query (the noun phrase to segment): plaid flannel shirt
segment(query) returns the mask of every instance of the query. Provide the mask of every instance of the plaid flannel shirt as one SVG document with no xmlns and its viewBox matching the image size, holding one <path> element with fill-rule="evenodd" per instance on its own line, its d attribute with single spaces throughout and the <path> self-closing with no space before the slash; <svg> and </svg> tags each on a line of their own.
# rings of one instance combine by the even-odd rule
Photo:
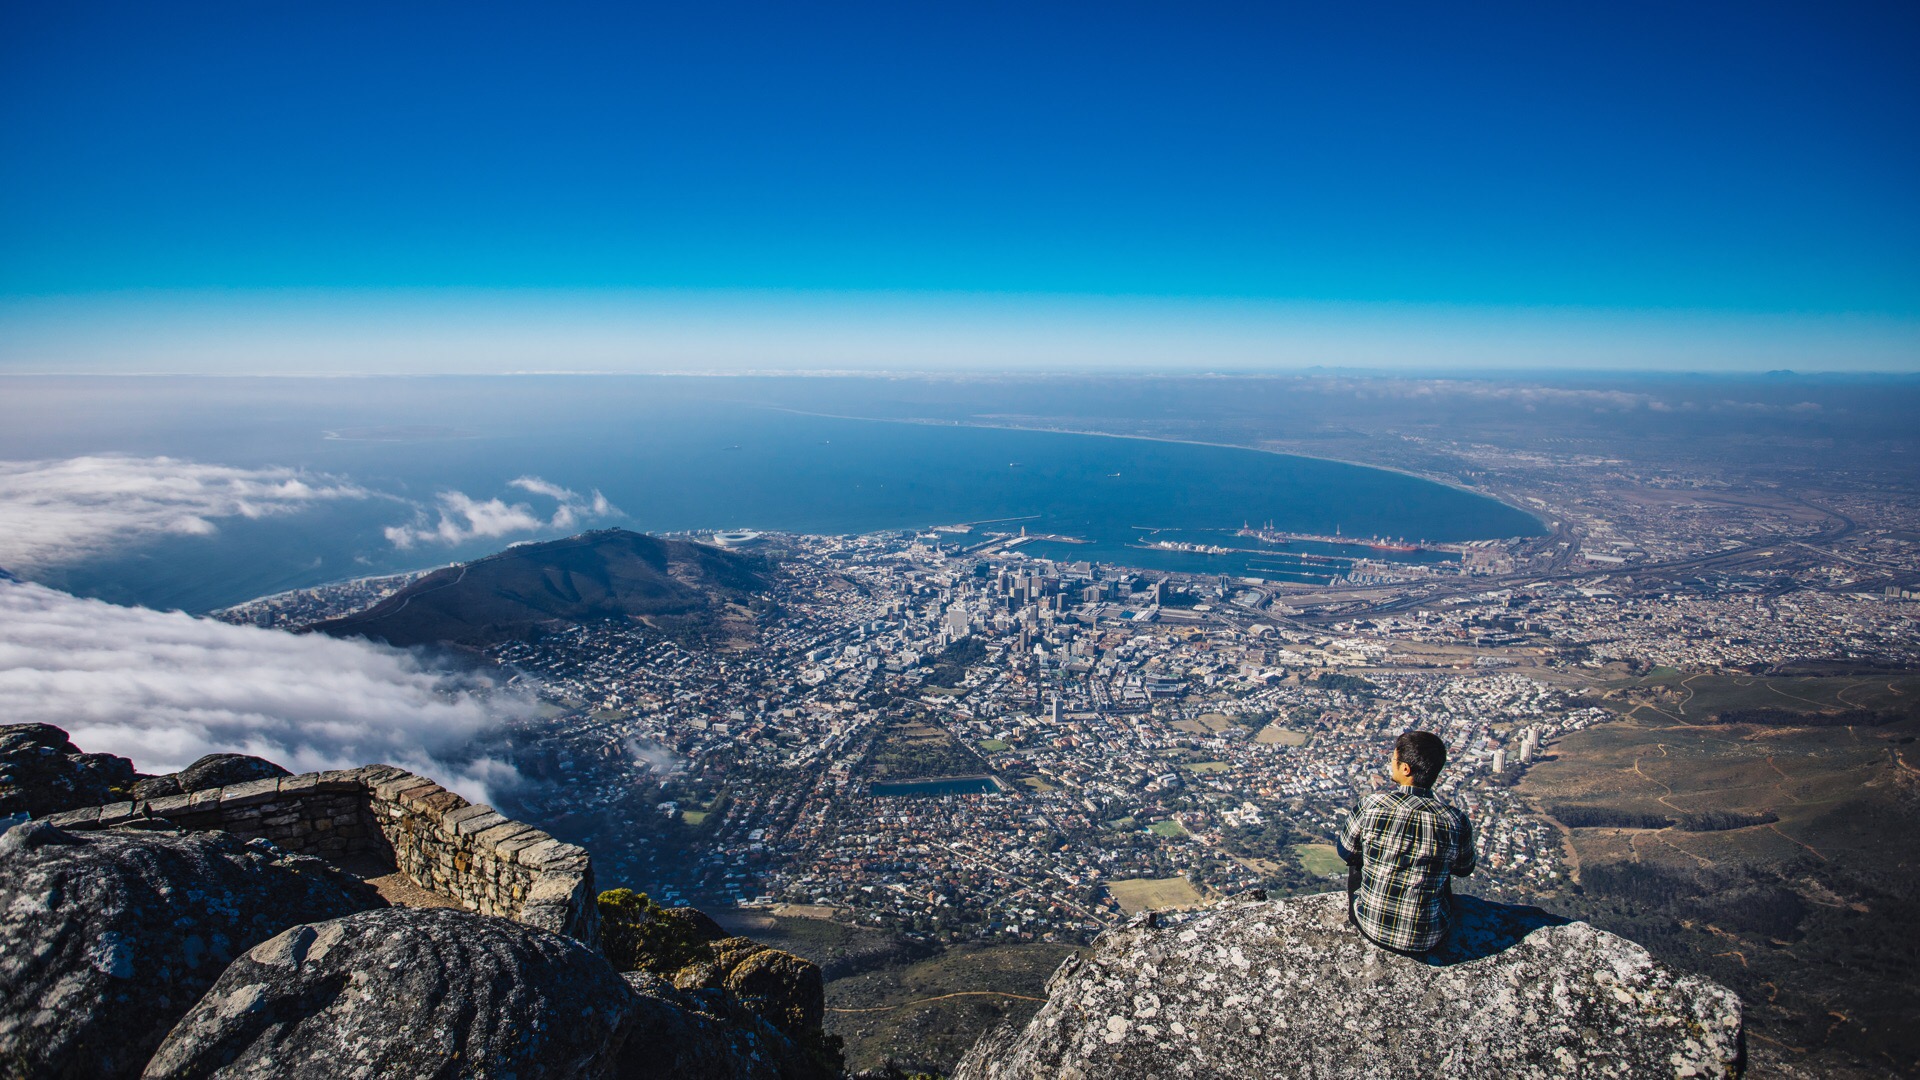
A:
<svg viewBox="0 0 1920 1080">
<path fill-rule="evenodd" d="M 1360 884 L 1353 897 L 1353 915 L 1361 930 L 1377 944 L 1418 953 L 1435 947 L 1446 933 L 1450 916 L 1450 877 L 1469 875 L 1477 864 L 1471 828 L 1465 813 L 1436 799 L 1429 788 L 1401 787 L 1391 792 L 1367 794 L 1349 813 L 1340 837 L 1343 857 L 1360 863 Z"/>
</svg>

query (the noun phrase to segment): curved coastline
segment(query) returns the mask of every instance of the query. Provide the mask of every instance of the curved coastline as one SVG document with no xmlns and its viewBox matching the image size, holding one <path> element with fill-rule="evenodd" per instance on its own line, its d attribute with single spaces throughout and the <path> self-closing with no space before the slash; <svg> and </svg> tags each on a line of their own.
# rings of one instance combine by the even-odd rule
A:
<svg viewBox="0 0 1920 1080">
<path fill-rule="evenodd" d="M 1495 495 L 1446 478 L 1429 475 L 1403 468 L 1329 456 L 1247 445 L 1149 435 L 1067 428 L 1029 427 L 1011 424 L 971 423 L 920 418 L 879 417 L 832 413 L 779 406 L 755 404 L 759 408 L 796 415 L 833 419 L 939 427 L 972 428 L 1124 439 L 1245 451 L 1320 461 L 1397 474 L 1491 501 L 1523 514 L 1541 527 L 1538 535 L 1548 535 L 1553 531 L 1536 511 Z M 1496 536 L 1479 539 L 1501 539 Z"/>
</svg>

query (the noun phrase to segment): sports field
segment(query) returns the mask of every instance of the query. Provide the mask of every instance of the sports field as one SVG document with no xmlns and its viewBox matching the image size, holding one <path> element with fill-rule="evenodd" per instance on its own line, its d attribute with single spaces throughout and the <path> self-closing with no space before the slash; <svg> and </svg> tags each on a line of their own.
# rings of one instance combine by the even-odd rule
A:
<svg viewBox="0 0 1920 1080">
<path fill-rule="evenodd" d="M 1157 879 L 1126 879 L 1108 882 L 1107 887 L 1114 899 L 1129 916 L 1147 910 L 1163 910 L 1173 908 L 1190 908 L 1203 904 L 1206 898 L 1184 877 Z"/>
<path fill-rule="evenodd" d="M 1331 876 L 1344 874 L 1347 868 L 1346 864 L 1339 856 L 1334 846 L 1327 844 L 1297 844 L 1293 846 L 1294 854 L 1308 874 L 1316 876 Z"/>
</svg>

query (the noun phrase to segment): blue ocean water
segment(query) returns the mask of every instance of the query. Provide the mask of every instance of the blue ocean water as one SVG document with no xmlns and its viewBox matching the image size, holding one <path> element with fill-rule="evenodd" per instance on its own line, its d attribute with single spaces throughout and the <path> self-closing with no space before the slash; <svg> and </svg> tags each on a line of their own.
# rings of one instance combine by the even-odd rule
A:
<svg viewBox="0 0 1920 1080">
<path fill-rule="evenodd" d="M 729 379 L 575 378 L 507 379 L 12 379 L 0 409 L 0 459 L 54 459 L 90 453 L 153 455 L 242 467 L 284 466 L 351 481 L 374 496 L 256 520 L 222 518 L 214 535 L 137 540 L 103 556 L 36 572 L 38 579 L 80 594 L 198 612 L 290 588 L 471 558 L 550 531 L 401 549 L 382 532 L 432 509 L 443 491 L 523 503 L 543 515 L 553 504 L 507 485 L 523 475 L 608 498 L 619 514 L 577 526 L 614 525 L 654 532 L 724 528 L 844 533 L 996 520 L 1037 533 L 1072 535 L 1090 544 L 1034 544 L 1035 554 L 1159 568 L 1286 577 L 1301 566 L 1285 557 L 1194 555 L 1133 547 L 1157 539 L 1251 547 L 1228 533 L 1247 521 L 1288 531 L 1449 541 L 1538 534 L 1539 521 L 1497 501 L 1402 474 L 1315 459 L 1214 446 L 1114 437 L 826 416 L 732 397 Z"/>
</svg>

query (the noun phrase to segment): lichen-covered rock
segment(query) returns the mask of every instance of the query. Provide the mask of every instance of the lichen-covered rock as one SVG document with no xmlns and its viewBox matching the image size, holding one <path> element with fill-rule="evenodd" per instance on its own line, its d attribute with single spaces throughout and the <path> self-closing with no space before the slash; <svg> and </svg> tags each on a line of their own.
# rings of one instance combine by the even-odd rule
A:
<svg viewBox="0 0 1920 1080">
<path fill-rule="evenodd" d="M 682 991 L 705 989 L 725 990 L 744 1006 L 790 1036 L 801 1040 L 819 1031 L 824 1013 L 824 983 L 819 965 L 791 953 L 775 949 L 746 937 L 728 937 L 706 943 L 698 957 L 670 975 L 671 986 Z"/>
<path fill-rule="evenodd" d="M 686 990 L 705 988 L 723 989 L 734 966 L 748 957 L 768 949 L 766 945 L 745 937 L 728 936 L 707 942 L 693 953 L 681 967 L 666 975 L 669 980 L 677 989 Z"/>
<path fill-rule="evenodd" d="M 636 971 L 623 976 L 636 994 L 634 1014 L 617 1074 L 624 1080 L 820 1080 L 838 1075 L 838 1069 L 777 1029 L 723 991 L 711 988 L 682 991 L 652 973 Z"/>
<path fill-rule="evenodd" d="M 609 958 L 621 969 L 648 973 L 679 992 L 717 990 L 794 1040 L 823 1047 L 824 981 L 818 964 L 745 937 L 729 936 L 715 921 L 693 908 L 662 908 L 644 895 L 627 889 L 615 889 L 599 894 L 598 903 L 603 925 L 603 944 Z"/>
<path fill-rule="evenodd" d="M 227 753 L 217 753 L 201 757 L 174 775 L 181 791 L 188 793 L 264 779 L 273 779 L 290 776 L 290 772 L 281 766 L 258 756 Z"/>
<path fill-rule="evenodd" d="M 219 753 L 202 756 L 179 772 L 139 778 L 131 787 L 131 798 L 138 800 L 152 800 L 264 779 L 275 779 L 292 775 L 288 770 L 268 760 L 251 755 Z"/>
<path fill-rule="evenodd" d="M 1049 982 L 1049 1001 L 1021 1031 L 1006 1027 L 990 1033 L 963 1058 L 954 1080 L 1011 1080 L 1182 1077 L 1699 1077 L 1736 1075 L 1742 1063 L 1741 1006 L 1734 993 L 1710 981 L 1666 968 L 1629 940 L 1542 912 L 1463 897 L 1455 929 L 1442 949 L 1422 959 L 1371 947 L 1346 924 L 1344 895 L 1325 895 L 1270 902 L 1229 902 L 1151 927 L 1143 919 L 1100 938 L 1089 955 L 1065 962 Z"/>
<path fill-rule="evenodd" d="M 816 964 L 783 950 L 767 948 L 743 957 L 727 972 L 724 985 L 746 1008 L 763 1017 L 780 1030 L 796 1038 L 821 1027 L 824 1011 L 824 985 L 820 969 Z"/>
<path fill-rule="evenodd" d="M 151 801 L 185 793 L 178 782 L 178 774 L 169 773 L 156 776 L 142 776 L 137 778 L 130 791 L 130 799 L 138 801 Z"/>
<path fill-rule="evenodd" d="M 35 821 L 0 835 L 0 1075 L 107 1078 L 136 1076 L 171 1025 L 191 1007 L 234 957 L 295 923 L 336 917 L 383 904 L 372 889 L 313 858 L 285 854 L 264 841 L 243 842 L 227 833 L 121 829 L 79 833 Z"/>
<path fill-rule="evenodd" d="M 637 1003 L 632 990 L 600 955 L 576 940 L 512 920 L 445 909 L 390 908 L 290 928 L 235 960 L 159 1046 L 144 1075 L 152 1080 L 206 1076 L 351 1078 L 434 1077 L 592 1078 L 613 1076 Z"/>
<path fill-rule="evenodd" d="M 691 964 L 711 958 L 708 944 L 729 936 L 715 922 L 694 908 L 663 908 L 646 895 L 623 887 L 599 893 L 596 902 L 602 949 L 618 971 L 646 971 L 672 980 L 675 973 Z"/>
<path fill-rule="evenodd" d="M 52 725 L 31 723 L 0 726 L 0 818 L 22 812 L 36 817 L 125 798 L 135 782 L 135 773 L 131 760 L 113 755 L 83 753 L 69 741 L 66 731 Z"/>
</svg>

